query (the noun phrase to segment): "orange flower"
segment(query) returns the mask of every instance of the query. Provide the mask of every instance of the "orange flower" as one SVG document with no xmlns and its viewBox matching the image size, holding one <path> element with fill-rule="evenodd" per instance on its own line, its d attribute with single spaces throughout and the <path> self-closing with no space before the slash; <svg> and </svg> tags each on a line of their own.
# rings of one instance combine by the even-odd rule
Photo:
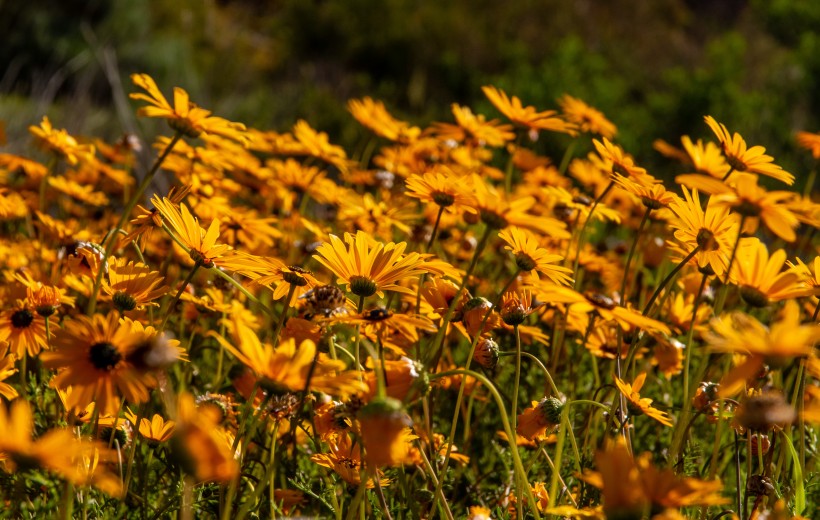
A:
<svg viewBox="0 0 820 520">
<path fill-rule="evenodd" d="M 720 141 L 726 160 L 734 171 L 762 174 L 777 179 L 790 185 L 794 184 L 794 176 L 777 165 L 773 163 L 773 158 L 765 154 L 765 148 L 761 146 L 754 146 L 748 149 L 746 142 L 739 133 L 730 134 L 726 126 L 718 122 L 711 116 L 706 115 L 704 119 Z"/>
<path fill-rule="evenodd" d="M 646 398 L 642 398 L 639 393 L 646 379 L 646 372 L 639 374 L 632 384 L 627 383 L 615 376 L 616 386 L 627 399 L 629 403 L 629 409 L 635 415 L 646 415 L 656 420 L 666 426 L 674 426 L 671 418 L 664 412 L 652 407 L 652 399 Z"/>
<path fill-rule="evenodd" d="M 535 131 L 544 130 L 576 135 L 576 125 L 568 122 L 559 117 L 556 112 L 551 110 L 539 112 L 532 106 L 524 107 L 520 99 L 514 95 L 510 99 L 505 92 L 493 86 L 483 86 L 482 91 L 497 109 L 513 122 Z"/>
<path fill-rule="evenodd" d="M 137 112 L 139 116 L 162 118 L 166 119 L 170 127 L 181 134 L 194 138 L 204 134 L 208 135 L 213 134 L 241 141 L 247 140 L 244 134 L 245 126 L 240 123 L 235 123 L 219 117 L 212 116 L 210 111 L 198 107 L 191 102 L 186 91 L 178 87 L 174 87 L 174 106 L 172 107 L 161 92 L 152 78 L 146 74 L 132 74 L 131 79 L 136 86 L 146 91 L 146 93 L 133 93 L 129 95 L 132 99 L 144 101 L 150 105 L 139 108 Z"/>
<path fill-rule="evenodd" d="M 617 128 L 612 122 L 607 119 L 603 113 L 587 104 L 583 101 L 565 93 L 558 101 L 566 120 L 577 125 L 580 132 L 594 133 L 610 140 L 614 138 L 617 132 Z"/>
</svg>

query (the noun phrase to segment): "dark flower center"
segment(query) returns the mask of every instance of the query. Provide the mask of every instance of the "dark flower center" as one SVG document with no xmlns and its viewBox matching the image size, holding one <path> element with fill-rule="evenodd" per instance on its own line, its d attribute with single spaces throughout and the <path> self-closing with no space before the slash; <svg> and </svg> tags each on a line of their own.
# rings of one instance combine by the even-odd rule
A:
<svg viewBox="0 0 820 520">
<path fill-rule="evenodd" d="M 713 234 L 711 230 L 705 228 L 701 228 L 698 233 L 696 239 L 697 244 L 700 246 L 701 250 L 708 251 L 713 251 L 719 249 L 719 245 Z"/>
<path fill-rule="evenodd" d="M 352 276 L 350 279 L 350 289 L 355 295 L 366 297 L 371 296 L 377 292 L 378 288 L 377 284 L 369 278 L 364 276 Z"/>
<path fill-rule="evenodd" d="M 612 310 L 617 306 L 616 302 L 612 299 L 602 294 L 598 293 L 588 293 L 584 295 L 588 301 L 597 307 L 600 307 L 608 310 Z"/>
<path fill-rule="evenodd" d="M 123 358 L 122 354 L 119 351 L 114 345 L 108 342 L 100 342 L 92 345 L 89 350 L 89 359 L 93 366 L 99 370 L 108 371 L 112 370 Z"/>
<path fill-rule="evenodd" d="M 482 221 L 489 227 L 493 229 L 503 229 L 508 226 L 508 222 L 505 217 L 495 212 L 488 210 L 481 210 L 480 215 Z"/>
<path fill-rule="evenodd" d="M 453 205 L 456 198 L 451 194 L 439 191 L 434 191 L 431 195 L 432 199 L 438 206 L 443 207 L 447 207 Z"/>
<path fill-rule="evenodd" d="M 115 307 L 122 312 L 130 311 L 136 308 L 137 304 L 137 300 L 131 295 L 123 291 L 117 291 L 114 295 L 112 299 Z"/>
<path fill-rule="evenodd" d="M 30 311 L 26 309 L 22 309 L 15 312 L 11 317 L 12 324 L 14 328 L 25 328 L 29 327 L 32 323 L 34 319 L 34 315 Z"/>
<path fill-rule="evenodd" d="M 288 266 L 286 270 L 281 270 L 282 277 L 285 282 L 291 285 L 298 286 L 304 286 L 308 283 L 306 278 L 301 275 L 306 274 L 310 274 L 310 271 L 301 268 L 297 266 Z"/>
</svg>

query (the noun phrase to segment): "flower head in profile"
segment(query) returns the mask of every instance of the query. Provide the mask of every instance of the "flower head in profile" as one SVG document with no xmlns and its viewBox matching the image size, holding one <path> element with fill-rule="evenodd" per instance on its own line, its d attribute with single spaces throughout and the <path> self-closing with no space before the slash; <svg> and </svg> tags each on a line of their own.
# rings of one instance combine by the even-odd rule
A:
<svg viewBox="0 0 820 520">
<path fill-rule="evenodd" d="M 415 141 L 420 135 L 421 131 L 418 127 L 412 126 L 405 122 L 395 119 L 387 110 L 383 102 L 374 100 L 368 96 L 360 100 L 353 99 L 348 102 L 348 109 L 357 121 L 378 135 L 394 142 L 407 143 Z"/>
<path fill-rule="evenodd" d="M 137 425 L 138 416 L 129 410 L 125 416 L 132 425 L 137 426 L 140 435 L 149 441 L 155 443 L 160 443 L 168 441 L 173 435 L 176 423 L 172 420 L 166 420 L 161 416 L 155 413 L 150 419 L 146 418 L 142 418 Z"/>
<path fill-rule="evenodd" d="M 559 264 L 565 258 L 556 254 L 552 254 L 546 249 L 541 247 L 534 236 L 515 226 L 512 226 L 499 232 L 499 237 L 507 243 L 505 249 L 511 251 L 515 258 L 516 265 L 520 271 L 541 273 L 554 283 L 560 285 L 570 285 L 572 281 L 571 276 L 572 270 Z"/>
<path fill-rule="evenodd" d="M 450 212 L 454 210 L 464 210 L 475 214 L 476 200 L 472 193 L 456 177 L 455 173 L 445 167 L 441 167 L 432 171 L 427 172 L 422 175 L 413 175 L 407 178 L 406 183 L 407 190 L 406 195 L 427 203 L 432 203 Z"/>
<path fill-rule="evenodd" d="M 581 132 L 596 134 L 608 139 L 613 139 L 617 133 L 617 128 L 602 112 L 587 104 L 583 101 L 566 94 L 557 100 L 565 118 L 568 122 L 576 124 Z"/>
<path fill-rule="evenodd" d="M 616 386 L 627 399 L 630 412 L 635 415 L 646 415 L 656 420 L 666 426 L 673 426 L 671 418 L 664 412 L 652 407 L 652 399 L 646 398 L 642 398 L 639 392 L 643 386 L 646 378 L 646 373 L 640 373 L 632 384 L 624 381 L 617 377 L 615 377 Z"/>
<path fill-rule="evenodd" d="M 418 253 L 403 254 L 408 244 L 402 242 L 397 244 L 392 242 L 385 244 L 374 240 L 366 233 L 360 231 L 353 235 L 345 232 L 344 241 L 334 235 L 330 235 L 330 242 L 323 243 L 318 249 L 314 258 L 338 277 L 338 283 L 347 285 L 352 293 L 364 298 L 374 294 L 383 295 L 382 291 L 389 290 L 411 294 L 416 294 L 412 289 L 398 285 L 398 282 L 410 278 L 414 278 L 426 271 L 423 260 Z"/>
<path fill-rule="evenodd" d="M 244 134 L 245 126 L 240 123 L 235 123 L 219 117 L 212 116 L 210 111 L 197 106 L 190 101 L 188 93 L 179 87 L 174 87 L 174 106 L 169 103 L 152 78 L 146 74 L 133 74 L 131 78 L 134 84 L 146 92 L 135 93 L 129 94 L 132 99 L 144 101 L 149 104 L 136 111 L 140 116 L 166 119 L 170 127 L 179 133 L 188 137 L 195 138 L 203 134 L 218 135 L 243 142 L 246 138 Z"/>
<path fill-rule="evenodd" d="M 240 469 L 231 447 L 232 439 L 220 428 L 215 414 L 199 410 L 192 395 L 185 392 L 179 395 L 177 402 L 177 421 L 171 441 L 174 454 L 185 472 L 191 474 L 198 482 L 228 482 L 238 474 Z"/>
<path fill-rule="evenodd" d="M 649 175 L 645 169 L 636 165 L 633 157 L 627 153 L 619 146 L 612 143 L 605 137 L 600 142 L 596 139 L 592 140 L 594 145 L 601 158 L 608 163 L 611 163 L 611 173 L 633 178 L 638 182 L 648 185 L 659 182 Z"/>
<path fill-rule="evenodd" d="M 801 282 L 800 274 L 791 269 L 786 269 L 786 252 L 782 248 L 770 254 L 767 245 L 756 238 L 751 237 L 741 239 L 729 279 L 740 287 L 741 296 L 745 302 L 754 307 L 765 307 L 772 302 L 809 295 L 810 291 Z"/>
<path fill-rule="evenodd" d="M 81 161 L 88 161 L 93 160 L 94 154 L 94 149 L 93 145 L 82 145 L 64 129 L 55 129 L 51 124 L 48 118 L 44 116 L 40 126 L 30 126 L 29 130 L 33 135 L 38 145 L 47 151 L 73 165 L 77 165 Z"/>
<path fill-rule="evenodd" d="M 757 176 L 751 175 L 739 174 L 729 181 L 730 186 L 726 189 L 722 190 L 712 197 L 711 202 L 717 206 L 725 206 L 745 217 L 743 233 L 752 234 L 757 230 L 760 221 L 777 236 L 788 242 L 793 242 L 797 238 L 795 230 L 799 224 L 798 218 L 790 209 L 788 204 L 794 196 L 794 192 L 786 191 L 769 191 L 758 185 Z"/>
<path fill-rule="evenodd" d="M 201 227 L 197 218 L 193 216 L 184 203 L 180 203 L 178 208 L 171 200 L 155 195 L 152 201 L 159 212 L 170 228 L 185 247 L 189 249 L 189 254 L 192 260 L 197 264 L 207 268 L 213 267 L 216 259 L 227 253 L 232 248 L 224 244 L 216 244 L 219 234 L 220 223 L 219 219 L 214 219 L 206 231 Z"/>
<path fill-rule="evenodd" d="M 517 418 L 517 424 L 516 428 L 517 434 L 529 440 L 544 436 L 548 431 L 557 428 L 561 421 L 561 416 L 564 405 L 560 400 L 554 397 L 544 398 L 540 401 L 532 401 L 531 406 L 523 411 Z"/>
<path fill-rule="evenodd" d="M 801 325 L 799 305 L 795 302 L 790 300 L 784 307 L 779 319 L 768 328 L 756 319 L 746 314 L 737 312 L 713 319 L 710 323 L 711 330 L 704 335 L 708 345 L 714 351 L 746 354 L 747 358 L 724 376 L 720 383 L 719 396 L 730 396 L 742 389 L 745 382 L 758 374 L 764 364 L 774 367 L 783 367 L 795 358 L 808 356 L 813 350 L 813 345 L 820 340 L 820 327 L 817 323 Z"/>
<path fill-rule="evenodd" d="M 124 258 L 119 258 L 109 263 L 108 282 L 102 286 L 105 292 L 111 296 L 114 305 L 121 313 L 141 308 L 147 305 L 158 306 L 154 301 L 168 292 L 168 287 L 164 285 L 164 279 L 158 271 L 153 271 L 145 264 L 131 262 Z"/>
<path fill-rule="evenodd" d="M 250 326 L 235 319 L 232 324 L 232 336 L 230 341 L 217 334 L 211 333 L 225 349 L 256 373 L 262 381 L 263 386 L 278 390 L 303 391 L 309 382 L 309 391 L 320 391 L 330 395 L 344 398 L 365 393 L 368 387 L 361 381 L 359 372 L 345 370 L 345 364 L 339 360 L 332 360 L 323 353 L 317 354 L 317 347 L 313 341 L 307 339 L 298 345 L 292 337 L 281 342 L 275 350 L 271 344 L 263 344 L 256 333 Z"/>
<path fill-rule="evenodd" d="M 451 139 L 457 142 L 466 142 L 469 146 L 478 147 L 488 146 L 493 147 L 499 147 L 515 138 L 512 126 L 500 123 L 496 120 L 487 121 L 484 115 L 475 115 L 468 107 L 464 107 L 454 103 L 451 108 L 457 124 L 437 123 L 433 126 L 436 134 L 442 139 Z"/>
<path fill-rule="evenodd" d="M 524 106 L 519 98 L 515 96 L 510 97 L 503 91 L 493 86 L 483 86 L 482 90 L 492 104 L 512 122 L 534 131 L 545 130 L 576 135 L 576 125 L 566 121 L 559 116 L 557 112 L 550 110 L 539 112 L 532 106 Z"/>
<path fill-rule="evenodd" d="M 801 147 L 811 152 L 812 156 L 816 159 L 820 159 L 820 134 L 803 131 L 797 132 L 796 137 L 797 144 Z"/>
<path fill-rule="evenodd" d="M 359 422 L 363 445 L 365 449 L 365 462 L 369 468 L 396 466 L 404 463 L 410 452 L 413 440 L 417 438 L 410 428 L 412 421 L 404 410 L 401 402 L 391 397 L 378 397 L 358 411 L 357 417 Z"/>
<path fill-rule="evenodd" d="M 44 469 L 55 473 L 78 486 L 95 485 L 109 494 L 117 496 L 121 493 L 120 481 L 114 475 L 94 465 L 97 471 L 89 471 L 89 467 L 83 467 L 84 458 L 93 457 L 99 460 L 116 460 L 116 453 L 101 447 L 92 442 L 77 438 L 69 428 L 57 428 L 49 430 L 37 439 L 32 439 L 34 428 L 34 418 L 29 402 L 18 398 L 7 408 L 5 404 L 0 403 L 0 459 L 4 459 L 5 470 L 13 472 L 21 472 L 34 469 Z"/>
<path fill-rule="evenodd" d="M 589 484 L 603 491 L 603 510 L 607 518 L 643 518 L 645 513 L 653 515 L 660 513 L 666 516 L 652 516 L 652 518 L 670 518 L 683 519 L 676 511 L 682 507 L 720 505 L 729 501 L 720 495 L 723 487 L 719 480 L 706 481 L 691 477 L 680 477 L 671 469 L 660 470 L 652 464 L 652 454 L 646 453 L 633 458 L 621 436 L 609 442 L 605 449 L 598 452 L 596 456 L 597 471 L 586 471 L 581 478 Z"/>
<path fill-rule="evenodd" d="M 707 124 L 712 130 L 719 140 L 728 163 L 734 171 L 752 173 L 769 176 L 790 185 L 794 184 L 794 176 L 774 163 L 772 157 L 765 154 L 765 148 L 761 146 L 754 146 L 748 149 L 746 143 L 742 136 L 738 133 L 731 134 L 725 125 L 716 121 L 713 117 L 708 115 L 703 118 Z"/>
</svg>

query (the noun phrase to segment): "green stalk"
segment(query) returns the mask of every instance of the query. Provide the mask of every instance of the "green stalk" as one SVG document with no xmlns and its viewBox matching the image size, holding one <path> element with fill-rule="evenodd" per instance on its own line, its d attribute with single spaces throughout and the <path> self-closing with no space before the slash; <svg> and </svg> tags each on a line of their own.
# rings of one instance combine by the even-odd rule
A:
<svg viewBox="0 0 820 520">
<path fill-rule="evenodd" d="M 296 285 L 291 284 L 288 292 L 274 333 L 273 346 L 274 350 L 279 345 L 280 334 L 284 324 L 290 307 L 291 301 L 296 290 Z"/>
<path fill-rule="evenodd" d="M 642 313 L 645 317 L 650 317 L 649 313 L 653 305 L 663 289 L 667 286 L 669 282 L 673 280 L 678 273 L 700 250 L 701 246 L 698 244 L 668 275 L 663 279 L 647 303 Z"/>
<path fill-rule="evenodd" d="M 167 322 L 182 294 L 194 276 L 200 266 L 200 263 L 195 263 L 195 265 L 181 285 L 173 299 L 165 309 L 163 320 L 157 330 L 163 331 Z"/>
<path fill-rule="evenodd" d="M 89 300 L 86 314 L 90 316 L 94 314 L 96 307 L 97 298 L 99 291 L 103 274 L 108 259 L 112 253 L 119 237 L 119 232 L 123 227 L 130 217 L 133 210 L 139 200 L 152 181 L 155 175 L 164 161 L 178 141 L 182 138 L 182 134 L 177 132 L 156 160 L 137 188 L 131 199 L 125 208 L 113 232 L 109 235 L 105 245 L 104 254 L 97 273 L 91 297 Z"/>
<path fill-rule="evenodd" d="M 525 492 L 527 494 L 528 504 L 533 515 L 537 520 L 541 518 L 519 454 L 516 443 L 516 433 L 511 429 L 509 419 L 503 401 L 498 391 L 486 377 L 474 371 L 463 369 L 457 369 L 430 375 L 430 381 L 459 374 L 471 377 L 480 381 L 491 393 L 500 413 L 503 427 L 509 443 L 515 470 L 518 475 Z"/>
<path fill-rule="evenodd" d="M 580 254 L 583 248 L 585 236 L 585 232 L 590 222 L 597 207 L 603 199 L 611 190 L 615 184 L 612 179 L 600 195 L 594 201 L 582 226 L 578 236 L 578 242 L 576 250 L 576 255 L 573 268 L 573 278 L 575 281 L 573 288 L 577 289 L 579 287 L 578 278 L 578 272 L 580 260 Z"/>
</svg>

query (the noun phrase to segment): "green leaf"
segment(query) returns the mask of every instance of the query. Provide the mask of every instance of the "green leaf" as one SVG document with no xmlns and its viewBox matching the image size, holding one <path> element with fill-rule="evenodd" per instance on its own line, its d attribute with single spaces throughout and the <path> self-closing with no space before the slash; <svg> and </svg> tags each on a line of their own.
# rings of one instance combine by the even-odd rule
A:
<svg viewBox="0 0 820 520">
<path fill-rule="evenodd" d="M 793 476 L 795 483 L 795 513 L 799 515 L 805 510 L 806 504 L 806 496 L 803 479 L 801 464 L 789 434 L 783 433 L 783 437 L 787 447 L 788 447 L 788 452 L 792 460 Z"/>
</svg>

